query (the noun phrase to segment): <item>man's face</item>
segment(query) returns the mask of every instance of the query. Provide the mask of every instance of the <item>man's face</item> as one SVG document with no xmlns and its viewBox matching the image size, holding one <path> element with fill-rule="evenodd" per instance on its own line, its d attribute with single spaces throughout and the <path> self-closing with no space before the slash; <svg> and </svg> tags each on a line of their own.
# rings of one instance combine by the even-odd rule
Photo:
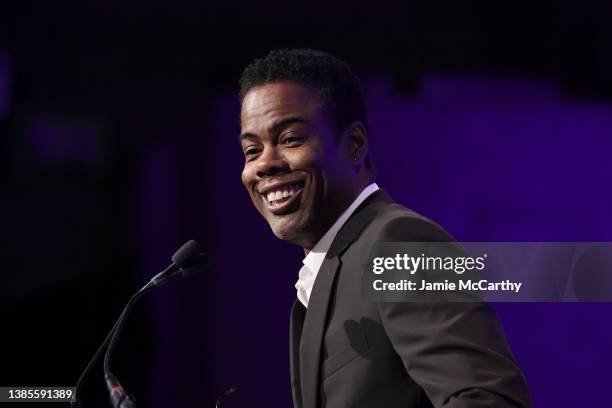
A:
<svg viewBox="0 0 612 408">
<path fill-rule="evenodd" d="M 269 223 L 275 235 L 281 239 L 298 244 L 305 248 L 311 248 L 330 227 L 340 214 L 354 199 L 357 183 L 357 176 L 352 164 L 350 143 L 339 136 L 325 112 L 326 107 L 316 90 L 311 87 L 288 81 L 278 81 L 252 88 L 246 95 L 241 106 L 241 145 L 245 158 L 242 180 L 256 208 Z"/>
</svg>

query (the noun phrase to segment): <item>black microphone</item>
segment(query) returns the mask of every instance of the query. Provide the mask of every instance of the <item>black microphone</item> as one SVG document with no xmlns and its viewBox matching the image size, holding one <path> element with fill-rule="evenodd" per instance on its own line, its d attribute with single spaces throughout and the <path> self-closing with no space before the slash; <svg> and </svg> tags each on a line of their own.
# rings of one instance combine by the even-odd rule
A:
<svg viewBox="0 0 612 408">
<path fill-rule="evenodd" d="M 200 251 L 200 246 L 196 241 L 190 240 L 181 247 L 172 257 L 172 263 L 164 270 L 156 275 L 142 288 L 131 297 L 115 324 L 82 373 L 77 382 L 71 407 L 79 407 L 79 392 L 85 379 L 104 350 L 107 346 L 104 362 L 105 381 L 110 394 L 110 399 L 114 408 L 132 408 L 136 406 L 133 400 L 110 370 L 110 360 L 117 341 L 133 305 L 138 299 L 154 288 L 162 285 L 175 276 L 187 277 L 206 270 L 208 266 L 208 256 Z"/>
</svg>

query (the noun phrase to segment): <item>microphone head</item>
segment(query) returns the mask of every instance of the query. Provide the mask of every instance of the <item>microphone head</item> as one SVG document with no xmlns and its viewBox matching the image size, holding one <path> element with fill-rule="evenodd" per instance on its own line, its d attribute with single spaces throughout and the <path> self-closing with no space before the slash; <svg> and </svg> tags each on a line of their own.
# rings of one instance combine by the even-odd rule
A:
<svg viewBox="0 0 612 408">
<path fill-rule="evenodd" d="M 184 278 L 191 276 L 204 271 L 208 269 L 209 263 L 208 255 L 204 253 L 200 253 L 195 256 L 190 264 L 186 267 L 181 269 L 181 273 Z"/>
<path fill-rule="evenodd" d="M 172 262 L 180 268 L 183 269 L 190 267 L 193 262 L 195 262 L 195 258 L 200 254 L 200 246 L 195 240 L 190 240 L 178 249 L 172 257 Z"/>
</svg>

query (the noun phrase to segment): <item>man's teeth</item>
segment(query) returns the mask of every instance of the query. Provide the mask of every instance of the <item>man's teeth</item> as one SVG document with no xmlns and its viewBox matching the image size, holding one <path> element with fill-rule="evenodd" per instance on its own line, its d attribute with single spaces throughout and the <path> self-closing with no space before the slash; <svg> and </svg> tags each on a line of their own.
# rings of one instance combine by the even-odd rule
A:
<svg viewBox="0 0 612 408">
<path fill-rule="evenodd" d="M 296 192 L 297 192 L 298 188 L 297 186 L 286 186 L 281 189 L 277 190 L 267 193 L 266 197 L 269 203 L 270 202 L 293 196 Z"/>
</svg>

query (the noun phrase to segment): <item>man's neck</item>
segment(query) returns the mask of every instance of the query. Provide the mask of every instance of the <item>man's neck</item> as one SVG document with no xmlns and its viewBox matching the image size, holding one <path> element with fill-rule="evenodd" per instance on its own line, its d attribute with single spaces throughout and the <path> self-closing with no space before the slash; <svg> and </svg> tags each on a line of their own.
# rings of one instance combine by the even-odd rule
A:
<svg viewBox="0 0 612 408">
<path fill-rule="evenodd" d="M 316 239 L 309 239 L 307 245 L 301 244 L 306 257 L 315 246 L 322 238 L 332 227 L 335 223 L 348 208 L 354 203 L 357 198 L 366 187 L 375 182 L 373 179 L 368 179 L 366 183 L 360 186 L 360 187 L 352 196 L 349 200 L 346 200 L 344 204 L 337 207 L 340 208 L 336 211 L 334 216 L 327 219 L 323 222 L 324 227 L 319 229 L 318 233 L 312 235 L 316 235 Z"/>
</svg>

